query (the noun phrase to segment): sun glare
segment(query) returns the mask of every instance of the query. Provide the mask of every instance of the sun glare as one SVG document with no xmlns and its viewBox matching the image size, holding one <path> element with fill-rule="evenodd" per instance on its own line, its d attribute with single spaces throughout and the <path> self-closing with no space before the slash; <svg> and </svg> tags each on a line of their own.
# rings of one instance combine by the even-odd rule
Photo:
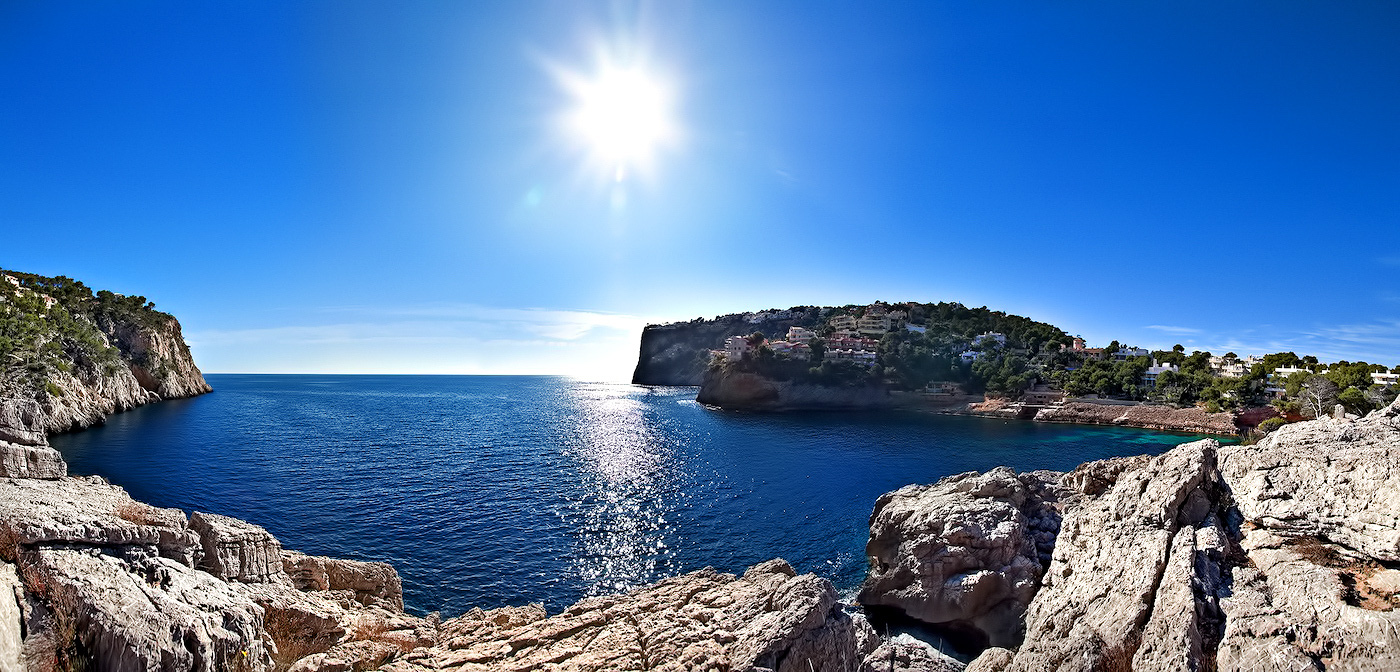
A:
<svg viewBox="0 0 1400 672">
<path fill-rule="evenodd" d="M 577 106 L 570 117 L 569 124 L 574 135 L 587 146 L 595 161 L 620 178 L 630 169 L 647 167 L 657 149 L 673 140 L 674 126 L 671 120 L 671 96 L 667 88 L 654 78 L 638 69 L 604 68 L 593 80 L 575 82 L 572 88 L 577 98 Z"/>
</svg>

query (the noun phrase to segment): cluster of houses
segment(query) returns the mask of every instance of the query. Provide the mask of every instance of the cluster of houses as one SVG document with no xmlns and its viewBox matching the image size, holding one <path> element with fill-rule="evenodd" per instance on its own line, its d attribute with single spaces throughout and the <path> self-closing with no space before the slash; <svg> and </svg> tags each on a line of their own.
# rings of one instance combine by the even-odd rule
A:
<svg viewBox="0 0 1400 672">
<path fill-rule="evenodd" d="M 891 310 L 883 304 L 874 304 L 867 307 L 860 317 L 847 313 L 831 316 L 826 323 L 832 334 L 824 339 L 824 360 L 856 362 L 870 368 L 876 363 L 879 337 L 902 326 L 910 331 L 924 333 L 924 327 L 907 323 L 907 314 L 900 310 Z M 782 339 L 752 345 L 746 336 L 731 336 L 725 341 L 723 350 L 713 351 L 714 356 L 734 362 L 755 354 L 757 347 L 765 344 L 776 356 L 804 360 L 811 359 L 811 340 L 818 337 L 817 331 L 793 325 Z M 1212 356 L 1209 360 L 1210 371 L 1217 377 L 1242 378 L 1264 359 L 1258 357 Z M 1124 361 L 1130 358 L 1151 356 L 1148 350 L 1135 347 L 1122 347 L 1110 353 L 1106 348 L 1089 348 L 1082 338 L 1075 337 L 1068 349 L 1082 355 L 1115 361 Z M 986 332 L 972 339 L 971 345 L 958 356 L 965 363 L 974 362 L 1007 345 L 1007 335 L 995 332 Z M 1179 372 L 1179 366 L 1158 363 L 1154 358 L 1140 380 L 1145 388 L 1154 389 L 1161 374 Z M 1312 371 L 1307 369 L 1282 367 L 1270 374 L 1268 392 L 1282 396 L 1284 381 L 1292 374 Z M 1051 403 L 1063 399 L 1063 393 L 1040 384 L 1027 393 L 1027 398 L 1039 403 Z M 925 390 L 925 394 L 950 395 L 959 393 L 957 385 L 950 382 L 934 382 Z M 1391 386 L 1400 385 L 1400 373 L 1371 373 L 1374 384 Z M 789 316 L 786 311 L 767 311 L 748 316 L 752 322 Z"/>
<path fill-rule="evenodd" d="M 879 337 L 903 324 L 908 314 L 899 310 L 891 311 L 881 303 L 868 306 L 860 319 L 850 314 L 842 314 L 831 317 L 827 322 L 832 331 L 832 335 L 824 339 L 824 359 L 830 361 L 852 361 L 868 367 L 876 363 Z M 813 330 L 796 326 L 790 327 L 783 340 L 769 340 L 764 343 L 775 355 L 804 360 L 811 358 L 810 341 L 818 336 Z M 715 355 L 722 355 L 728 361 L 738 361 L 756 349 L 745 336 L 731 336 L 726 340 L 722 351 L 715 351 Z"/>
</svg>

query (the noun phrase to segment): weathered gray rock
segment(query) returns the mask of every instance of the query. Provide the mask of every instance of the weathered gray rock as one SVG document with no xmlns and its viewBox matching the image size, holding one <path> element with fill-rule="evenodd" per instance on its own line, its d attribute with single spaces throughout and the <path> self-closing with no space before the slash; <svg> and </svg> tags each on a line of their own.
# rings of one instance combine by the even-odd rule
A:
<svg viewBox="0 0 1400 672">
<path fill-rule="evenodd" d="M 858 598 L 862 604 L 895 607 L 909 616 L 931 624 L 965 623 L 983 632 L 994 646 L 1012 646 L 1020 642 L 1022 615 L 1035 592 L 1042 574 L 1041 553 L 1048 553 L 1059 525 L 1059 514 L 1049 502 L 1045 482 L 1032 475 L 1018 475 L 1005 467 L 982 474 L 971 472 L 948 477 L 931 486 L 908 486 L 879 497 L 871 517 L 871 536 L 866 548 L 871 568 Z"/>
<path fill-rule="evenodd" d="M 198 536 L 188 528 L 183 511 L 154 507 L 132 500 L 122 488 L 110 484 L 98 477 L 70 477 L 57 480 L 0 479 L 0 534 L 24 546 L 75 544 L 102 547 L 142 547 L 150 549 L 151 554 L 173 559 L 185 565 L 194 566 L 202 552 Z"/>
<path fill-rule="evenodd" d="M 740 577 L 704 570 L 664 580 L 622 595 L 586 599 L 550 618 L 537 608 L 507 608 L 484 612 L 479 610 L 443 623 L 441 644 L 411 651 L 381 669 L 401 672 L 448 669 L 470 672 L 547 669 L 556 672 L 613 670 L 617 671 L 770 670 L 777 672 L 843 672 L 856 669 L 875 647 L 876 639 L 863 619 L 852 618 L 841 609 L 830 582 L 811 575 L 797 576 L 786 562 L 774 560 L 753 567 Z"/>
<path fill-rule="evenodd" d="M 51 447 L 32 445 L 22 445 L 0 440 L 0 477 L 20 478 L 55 479 L 67 476 L 67 466 L 59 453 Z"/>
<path fill-rule="evenodd" d="M 271 670 L 271 659 L 263 642 L 262 610 L 223 581 L 169 559 L 86 549 L 42 547 L 32 553 L 32 564 L 26 571 L 32 582 L 43 586 L 42 596 L 52 609 L 59 639 L 76 638 L 79 649 L 91 657 L 97 670 Z"/>
<path fill-rule="evenodd" d="M 981 653 L 966 666 L 964 672 L 1001 672 L 1010 664 L 1014 657 L 1014 652 L 1005 648 L 991 647 Z"/>
<path fill-rule="evenodd" d="M 283 569 L 297 588 L 306 591 L 352 591 L 358 601 L 367 605 L 376 605 L 397 611 L 403 611 L 403 602 L 401 581 L 395 569 L 386 563 L 349 560 L 306 555 L 295 551 L 282 551 L 281 561 Z"/>
<path fill-rule="evenodd" d="M 0 672 L 20 672 L 24 671 L 23 654 L 23 616 L 20 604 L 25 591 L 13 565 L 0 561 Z"/>
<path fill-rule="evenodd" d="M 193 512 L 189 520 L 189 526 L 200 538 L 203 554 L 199 567 L 222 579 L 246 582 L 288 582 L 282 565 L 282 551 L 280 543 L 262 527 L 234 518 L 213 514 Z"/>
<path fill-rule="evenodd" d="M 964 672 L 964 664 L 940 652 L 928 644 L 907 635 L 899 635 L 883 643 L 862 662 L 858 672 Z"/>
<path fill-rule="evenodd" d="M 1288 536 L 1321 537 L 1381 561 L 1400 562 L 1400 464 L 1400 402 L 1355 421 L 1328 419 L 1284 425 L 1253 446 L 1233 446 L 1221 450 L 1220 469 L 1246 522 Z"/>
<path fill-rule="evenodd" d="M 1208 523 L 1209 507 L 1182 517 L 1183 507 L 1197 490 L 1213 489 L 1216 442 L 1208 440 L 1182 445 L 1152 460 L 1141 469 L 1122 474 L 1104 495 L 1065 515 L 1049 569 L 1027 611 L 1025 640 L 1006 670 L 1097 670 L 1118 661 L 1131 662 L 1143 630 L 1152 612 L 1178 530 L 1188 528 L 1180 537 L 1182 545 L 1194 548 L 1195 538 L 1189 528 Z M 1179 641 L 1192 637 L 1187 624 L 1159 621 L 1152 632 Z M 1182 557 L 1180 571 L 1188 578 L 1195 570 Z M 1164 605 L 1182 597 L 1178 594 L 1161 597 Z M 1174 645 L 1167 641 L 1158 649 L 1169 649 Z"/>
<path fill-rule="evenodd" d="M 22 445 L 47 445 L 47 441 L 42 412 L 36 400 L 16 394 L 0 394 L 0 441 L 10 442 Z"/>
</svg>

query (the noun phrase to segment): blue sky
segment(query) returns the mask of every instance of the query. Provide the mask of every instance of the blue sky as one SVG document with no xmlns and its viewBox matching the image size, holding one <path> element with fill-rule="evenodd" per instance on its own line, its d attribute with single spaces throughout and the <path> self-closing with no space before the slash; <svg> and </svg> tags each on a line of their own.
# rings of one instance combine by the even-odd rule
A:
<svg viewBox="0 0 1400 672">
<path fill-rule="evenodd" d="M 180 318 L 202 368 L 216 372 L 564 373 L 603 380 L 628 377 L 642 324 L 792 305 L 947 299 L 1048 320 L 1089 340 L 1258 353 L 1289 349 L 1325 357 L 1400 363 L 1400 33 L 1400 6 L 1386 2 L 667 3 L 485 2 L 461 3 L 4 3 L 0 24 L 0 267 L 80 278 L 92 286 L 145 295 Z M 592 82 L 610 67 L 642 72 L 665 92 L 672 133 L 620 180 L 567 122 L 580 101 L 568 82 Z"/>
</svg>

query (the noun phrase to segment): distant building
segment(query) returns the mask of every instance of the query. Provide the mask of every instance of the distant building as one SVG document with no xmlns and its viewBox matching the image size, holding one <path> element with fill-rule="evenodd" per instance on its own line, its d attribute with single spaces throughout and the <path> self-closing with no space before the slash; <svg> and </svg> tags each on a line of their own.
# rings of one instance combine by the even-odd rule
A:
<svg viewBox="0 0 1400 672">
<path fill-rule="evenodd" d="M 727 360 L 733 362 L 740 361 L 744 355 L 749 353 L 753 350 L 745 336 L 731 336 L 726 339 L 724 349 Z"/>
<path fill-rule="evenodd" d="M 1370 375 L 1374 385 L 1391 386 L 1400 385 L 1400 373 L 1371 373 Z"/>
<path fill-rule="evenodd" d="M 855 317 L 849 314 L 841 314 L 828 319 L 827 324 L 835 330 L 839 331 L 844 330 L 851 331 L 855 331 L 857 327 L 857 322 Z"/>
<path fill-rule="evenodd" d="M 882 335 L 890 330 L 891 324 L 891 320 L 888 314 L 882 313 L 877 315 L 867 314 L 858 321 L 857 331 L 863 335 Z"/>
<path fill-rule="evenodd" d="M 1159 375 L 1163 373 L 1170 372 L 1174 373 L 1179 372 L 1179 367 L 1172 365 L 1160 365 L 1154 360 L 1151 366 L 1146 370 L 1142 376 L 1142 381 L 1144 386 L 1150 389 L 1155 389 Z"/>
<path fill-rule="evenodd" d="M 960 357 L 963 362 L 972 362 L 982 358 L 983 354 L 982 352 L 973 350 L 966 350 L 960 354 Z"/>
<path fill-rule="evenodd" d="M 864 365 L 868 367 L 873 366 L 876 362 L 876 353 L 872 351 L 845 349 L 832 349 L 825 352 L 824 359 L 831 361 L 853 361 Z"/>
<path fill-rule="evenodd" d="M 1128 358 L 1142 356 L 1149 356 L 1150 352 L 1146 349 L 1131 347 L 1124 347 L 1112 354 L 1113 361 L 1124 361 Z"/>
<path fill-rule="evenodd" d="M 802 327 L 794 326 L 789 328 L 787 335 L 787 340 L 794 343 L 805 343 L 816 336 L 815 332 Z"/>
<path fill-rule="evenodd" d="M 973 344 L 978 344 L 987 345 L 993 343 L 1004 348 L 1007 342 L 1007 338 L 1005 334 L 994 332 L 986 332 L 973 339 Z"/>
<path fill-rule="evenodd" d="M 1209 365 L 1211 369 L 1217 376 L 1235 378 L 1242 377 L 1248 372 L 1248 368 L 1244 362 L 1235 358 L 1229 357 L 1212 356 L 1209 361 Z"/>
<path fill-rule="evenodd" d="M 927 329 L 926 327 L 912 324 L 906 324 L 905 327 L 910 332 L 922 334 L 926 333 Z"/>
<path fill-rule="evenodd" d="M 922 392 L 924 394 L 938 396 L 949 396 L 961 394 L 961 389 L 955 382 L 942 381 L 940 382 L 929 382 Z"/>
<path fill-rule="evenodd" d="M 1062 403 L 1066 397 L 1066 393 L 1061 390 L 1051 389 L 1047 384 L 1037 384 L 1023 394 L 1022 401 L 1027 404 L 1034 405 L 1050 405 Z"/>
</svg>

